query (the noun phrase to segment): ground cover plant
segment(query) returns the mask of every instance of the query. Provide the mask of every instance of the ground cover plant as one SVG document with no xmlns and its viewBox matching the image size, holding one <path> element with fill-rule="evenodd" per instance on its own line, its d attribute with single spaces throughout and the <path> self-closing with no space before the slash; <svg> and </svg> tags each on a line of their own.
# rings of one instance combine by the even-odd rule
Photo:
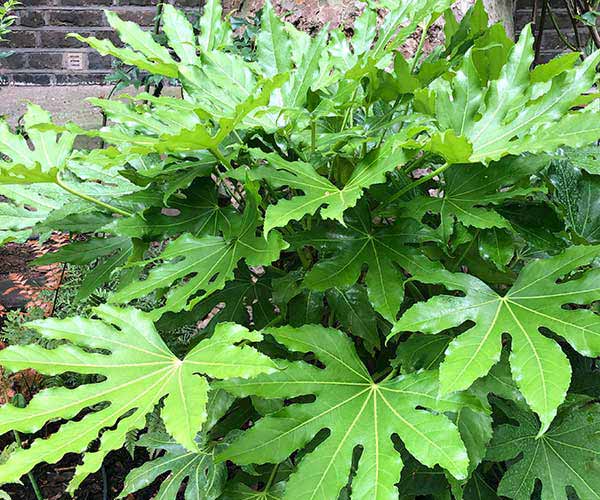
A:
<svg viewBox="0 0 600 500">
<path fill-rule="evenodd" d="M 0 483 L 15 483 L 41 463 L 56 464 L 73 452 L 82 456 L 66 491 L 76 495 L 86 477 L 99 471 L 108 454 L 123 447 L 149 459 L 129 472 L 119 498 L 144 490 L 162 499 L 271 498 L 303 499 L 482 498 L 600 498 L 600 380 L 595 359 L 600 353 L 600 213 L 599 110 L 594 89 L 600 52 L 584 58 L 569 54 L 533 69 L 533 36 L 528 26 L 514 43 L 499 24 L 491 26 L 480 1 L 458 23 L 451 14 L 449 0 L 392 1 L 366 6 L 350 33 L 325 29 L 312 37 L 281 21 L 268 2 L 255 29 L 234 33 L 216 0 L 207 2 L 197 31 L 179 10 L 163 6 L 161 40 L 109 12 L 106 17 L 124 43 L 78 37 L 93 48 L 157 77 L 157 89 L 112 100 L 92 99 L 109 120 L 99 131 L 54 125 L 46 112 L 30 104 L 19 134 L 0 123 L 1 241 L 9 242 L 66 231 L 73 242 L 37 260 L 37 264 L 64 262 L 80 273 L 68 313 L 8 327 L 0 364 L 7 373 L 31 368 L 47 382 L 44 389 L 0 406 L 0 432 L 26 436 L 26 443 L 6 450 L 0 464 Z M 399 48 L 418 29 L 422 34 L 442 14 L 445 18 L 446 46 L 406 59 Z M 78 135 L 101 139 L 104 147 L 86 151 L 75 146 Z M 161 78 L 180 82 L 181 97 L 160 94 Z"/>
</svg>

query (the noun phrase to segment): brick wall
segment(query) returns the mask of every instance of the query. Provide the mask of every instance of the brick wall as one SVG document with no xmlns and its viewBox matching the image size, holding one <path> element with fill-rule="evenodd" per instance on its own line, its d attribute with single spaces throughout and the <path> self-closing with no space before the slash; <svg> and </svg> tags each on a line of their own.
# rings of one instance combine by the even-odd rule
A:
<svg viewBox="0 0 600 500">
<path fill-rule="evenodd" d="M 554 28 L 548 14 L 545 20 L 539 62 L 545 62 L 559 54 L 564 53 L 567 49 Z M 575 32 L 565 6 L 565 0 L 551 0 L 550 4 L 558 25 L 563 33 L 572 44 L 575 40 Z M 516 0 L 515 11 L 515 29 L 518 34 L 525 25 L 532 22 L 533 6 L 534 0 Z M 579 27 L 578 31 L 582 45 L 586 44 L 589 38 L 589 31 L 583 27 Z M 534 26 L 538 26 L 540 21 L 541 11 L 541 7 L 537 9 L 537 16 L 535 16 Z M 536 27 L 534 32 L 537 33 L 537 27 Z M 542 4 L 539 0 L 537 4 Z"/>
<path fill-rule="evenodd" d="M 110 38 L 116 44 L 117 40 L 104 18 L 103 9 L 115 10 L 121 17 L 149 28 L 153 25 L 157 0 L 22 0 L 24 5 L 17 11 L 18 19 L 8 42 L 1 46 L 0 50 L 8 48 L 15 52 L 8 59 L 0 59 L 0 85 L 15 84 L 59 85 L 89 83 L 102 83 L 112 67 L 110 58 L 102 57 L 74 39 L 66 38 L 67 33 L 77 32 L 87 36 L 93 35 L 99 38 Z M 334 24 L 352 22 L 352 13 L 356 8 L 353 0 L 274 0 L 280 11 L 287 13 L 286 19 L 301 28 L 310 31 L 326 23 Z M 546 60 L 565 50 L 548 19 L 542 45 L 541 59 Z M 532 0 L 515 0 L 515 32 L 519 32 L 525 24 L 531 21 Z M 494 20 L 508 17 L 514 0 L 483 0 Z M 262 0 L 224 0 L 225 8 L 240 6 L 241 14 L 250 14 L 260 7 Z M 567 29 L 567 36 L 573 40 L 574 33 L 563 8 L 564 0 L 551 0 L 560 25 Z M 203 0 L 170 0 L 174 5 L 185 10 L 193 17 L 199 14 Z M 474 0 L 457 0 L 457 5 L 464 5 L 465 10 Z M 581 34 L 583 40 L 587 40 L 588 33 L 582 29 Z M 504 19 L 508 30 L 512 28 L 510 20 Z M 81 63 L 81 69 L 73 69 L 73 63 Z"/>
<path fill-rule="evenodd" d="M 22 0 L 23 5 L 17 12 L 18 20 L 8 40 L 1 48 L 13 51 L 13 55 L 5 59 L 0 59 L 0 85 L 13 84 L 31 84 L 44 85 L 61 84 L 101 83 L 110 71 L 111 63 L 110 58 L 100 56 L 80 42 L 65 36 L 72 31 L 88 36 L 93 35 L 99 38 L 109 38 L 116 43 L 117 37 L 108 26 L 104 17 L 103 9 L 114 10 L 123 18 L 147 27 L 153 26 L 157 0 Z M 199 14 L 201 0 L 174 0 L 173 4 L 188 11 L 191 16 Z M 82 65 L 80 70 L 71 68 L 80 61 Z"/>
</svg>

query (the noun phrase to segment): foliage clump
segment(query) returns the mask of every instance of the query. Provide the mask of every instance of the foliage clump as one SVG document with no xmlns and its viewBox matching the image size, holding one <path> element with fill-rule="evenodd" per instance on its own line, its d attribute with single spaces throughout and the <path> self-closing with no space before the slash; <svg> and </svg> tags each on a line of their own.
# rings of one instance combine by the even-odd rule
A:
<svg viewBox="0 0 600 500">
<path fill-rule="evenodd" d="M 152 460 L 130 473 L 121 496 L 154 485 L 160 498 L 222 498 L 359 499 L 487 497 L 597 498 L 599 377 L 593 358 L 600 355 L 598 209 L 600 110 L 594 93 L 600 52 L 581 60 L 566 55 L 533 69 L 533 38 L 529 26 L 514 43 L 499 25 L 491 26 L 479 1 L 459 24 L 450 12 L 450 0 L 386 1 L 378 9 L 370 6 L 357 18 L 351 38 L 338 29 L 310 36 L 281 21 L 267 1 L 258 26 L 238 38 L 216 0 L 207 1 L 198 30 L 173 6 L 163 6 L 161 40 L 109 12 L 106 18 L 125 44 L 77 36 L 91 47 L 153 76 L 156 91 L 92 101 L 109 119 L 99 131 L 54 125 L 46 112 L 30 104 L 21 135 L 0 123 L 0 196 L 1 241 L 21 241 L 36 233 L 42 239 L 58 231 L 82 236 L 37 263 L 63 262 L 85 271 L 72 297 L 78 313 L 29 323 L 36 335 L 0 351 L 0 365 L 13 371 L 31 368 L 46 376 L 73 374 L 69 387 L 52 384 L 21 407 L 8 404 L 0 407 L 0 430 L 34 433 L 54 421 L 51 435 L 33 435 L 29 448 L 16 450 L 0 466 L 0 482 L 14 482 L 40 462 L 55 463 L 70 451 L 84 455 L 67 490 L 72 494 L 113 449 L 138 446 L 151 450 Z M 398 49 L 419 26 L 423 32 L 444 13 L 446 45 L 407 60 Z M 101 138 L 106 148 L 82 151 L 73 146 L 78 135 Z M 165 81 L 179 82 L 182 97 L 160 95 Z"/>
</svg>

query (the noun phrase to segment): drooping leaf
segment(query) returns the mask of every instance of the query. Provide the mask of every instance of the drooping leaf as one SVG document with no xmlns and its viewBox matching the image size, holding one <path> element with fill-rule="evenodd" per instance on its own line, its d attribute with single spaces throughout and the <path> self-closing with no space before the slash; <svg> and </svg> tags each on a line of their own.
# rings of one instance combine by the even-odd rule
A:
<svg viewBox="0 0 600 500">
<path fill-rule="evenodd" d="M 284 370 L 271 377 L 258 377 L 218 384 L 222 388 L 239 396 L 253 394 L 261 396 L 290 398 L 311 394 L 317 398 L 313 402 L 292 404 L 272 415 L 262 418 L 229 447 L 218 459 L 231 460 L 239 464 L 280 462 L 296 450 L 304 448 L 319 431 L 327 429 L 328 433 L 312 452 L 303 457 L 286 485 L 284 498 L 334 498 L 348 480 L 354 447 L 362 446 L 357 472 L 352 481 L 352 498 L 391 498 L 398 494 L 395 484 L 399 479 L 403 464 L 390 437 L 397 434 L 411 454 L 428 466 L 439 464 L 459 479 L 467 476 L 468 457 L 457 428 L 442 412 L 454 412 L 471 404 L 477 412 L 477 401 L 463 394 L 442 398 L 437 397 L 437 372 L 425 372 L 398 377 L 379 383 L 375 383 L 358 356 L 350 340 L 339 331 L 312 325 L 296 329 L 285 327 L 265 331 L 293 352 L 312 352 L 325 367 L 319 368 L 303 361 L 283 362 Z"/>
<path fill-rule="evenodd" d="M 197 374 L 206 374 L 214 378 L 245 377 L 275 370 L 276 366 L 270 359 L 248 346 L 240 347 L 234 345 L 241 341 L 260 341 L 263 336 L 231 323 L 222 324 L 210 339 L 202 340 L 182 361 L 174 356 L 161 339 L 147 314 L 135 309 L 119 309 L 104 305 L 94 309 L 100 320 L 76 317 L 63 320 L 47 319 L 29 324 L 44 338 L 69 341 L 52 350 L 37 345 L 15 346 L 0 351 L 0 365 L 13 371 L 31 368 L 43 374 L 52 375 L 68 372 L 101 376 L 93 383 L 84 383 L 75 389 L 55 388 L 40 391 L 24 409 L 7 404 L 0 408 L 0 434 L 10 430 L 33 433 L 42 428 L 47 421 L 61 418 L 67 420 L 51 437 L 34 440 L 30 447 L 14 453 L 10 461 L 0 466 L 0 482 L 13 482 L 39 462 L 54 463 L 70 452 L 81 453 L 94 439 L 99 439 L 100 445 L 96 451 L 84 453 L 84 461 L 77 469 L 68 490 L 74 492 L 86 476 L 98 470 L 106 454 L 122 445 L 129 431 L 145 427 L 146 416 L 164 398 L 161 414 L 168 432 L 189 451 L 197 451 L 197 445 L 194 439 L 206 417 L 205 409 L 209 387 L 207 380 Z M 85 409 L 94 409 L 79 420 L 71 420 Z"/>
<path fill-rule="evenodd" d="M 576 350 L 585 356 L 597 356 L 600 352 L 600 321 L 595 313 L 585 308 L 566 308 L 568 304 L 588 305 L 600 297 L 597 269 L 589 270 L 563 282 L 556 282 L 587 265 L 600 255 L 600 246 L 575 246 L 552 258 L 534 260 L 524 267 L 512 288 L 502 297 L 484 283 L 470 275 L 431 271 L 417 279 L 427 283 L 441 283 L 449 289 L 461 292 L 462 296 L 440 295 L 413 306 L 394 325 L 392 334 L 402 331 L 417 331 L 433 333 L 459 326 L 470 320 L 475 323 L 450 343 L 440 370 L 441 390 L 443 394 L 469 387 L 476 379 L 485 375 L 500 358 L 502 333 L 509 333 L 512 340 L 510 363 L 514 380 L 529 405 L 542 421 L 541 434 L 548 429 L 560 404 L 564 401 L 571 377 L 571 369 L 566 356 L 556 341 L 541 333 L 540 329 L 544 328 L 563 338 Z"/>
<path fill-rule="evenodd" d="M 541 499 L 570 499 L 569 489 L 574 489 L 578 498 L 585 500 L 597 499 L 600 491 L 600 465 L 598 461 L 600 445 L 600 406 L 596 404 L 570 409 L 539 438 L 539 424 L 534 415 L 507 401 L 503 403 L 503 409 L 516 424 L 504 424 L 496 428 L 486 458 L 494 461 L 513 460 L 500 482 L 497 494 L 517 500 L 530 500 L 537 480 L 541 480 Z"/>
</svg>

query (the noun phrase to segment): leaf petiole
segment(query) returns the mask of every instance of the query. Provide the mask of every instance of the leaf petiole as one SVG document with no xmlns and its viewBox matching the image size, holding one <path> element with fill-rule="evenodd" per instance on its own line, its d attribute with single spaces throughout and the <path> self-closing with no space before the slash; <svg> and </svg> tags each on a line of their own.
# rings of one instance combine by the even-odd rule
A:
<svg viewBox="0 0 600 500">
<path fill-rule="evenodd" d="M 60 176 L 60 172 L 56 174 L 55 183 L 63 189 L 73 195 L 97 205 L 101 207 L 123 216 L 129 217 L 134 215 L 133 213 L 120 209 L 109 204 L 101 201 L 93 197 L 80 192 L 71 187 L 64 183 L 64 182 Z"/>
</svg>

